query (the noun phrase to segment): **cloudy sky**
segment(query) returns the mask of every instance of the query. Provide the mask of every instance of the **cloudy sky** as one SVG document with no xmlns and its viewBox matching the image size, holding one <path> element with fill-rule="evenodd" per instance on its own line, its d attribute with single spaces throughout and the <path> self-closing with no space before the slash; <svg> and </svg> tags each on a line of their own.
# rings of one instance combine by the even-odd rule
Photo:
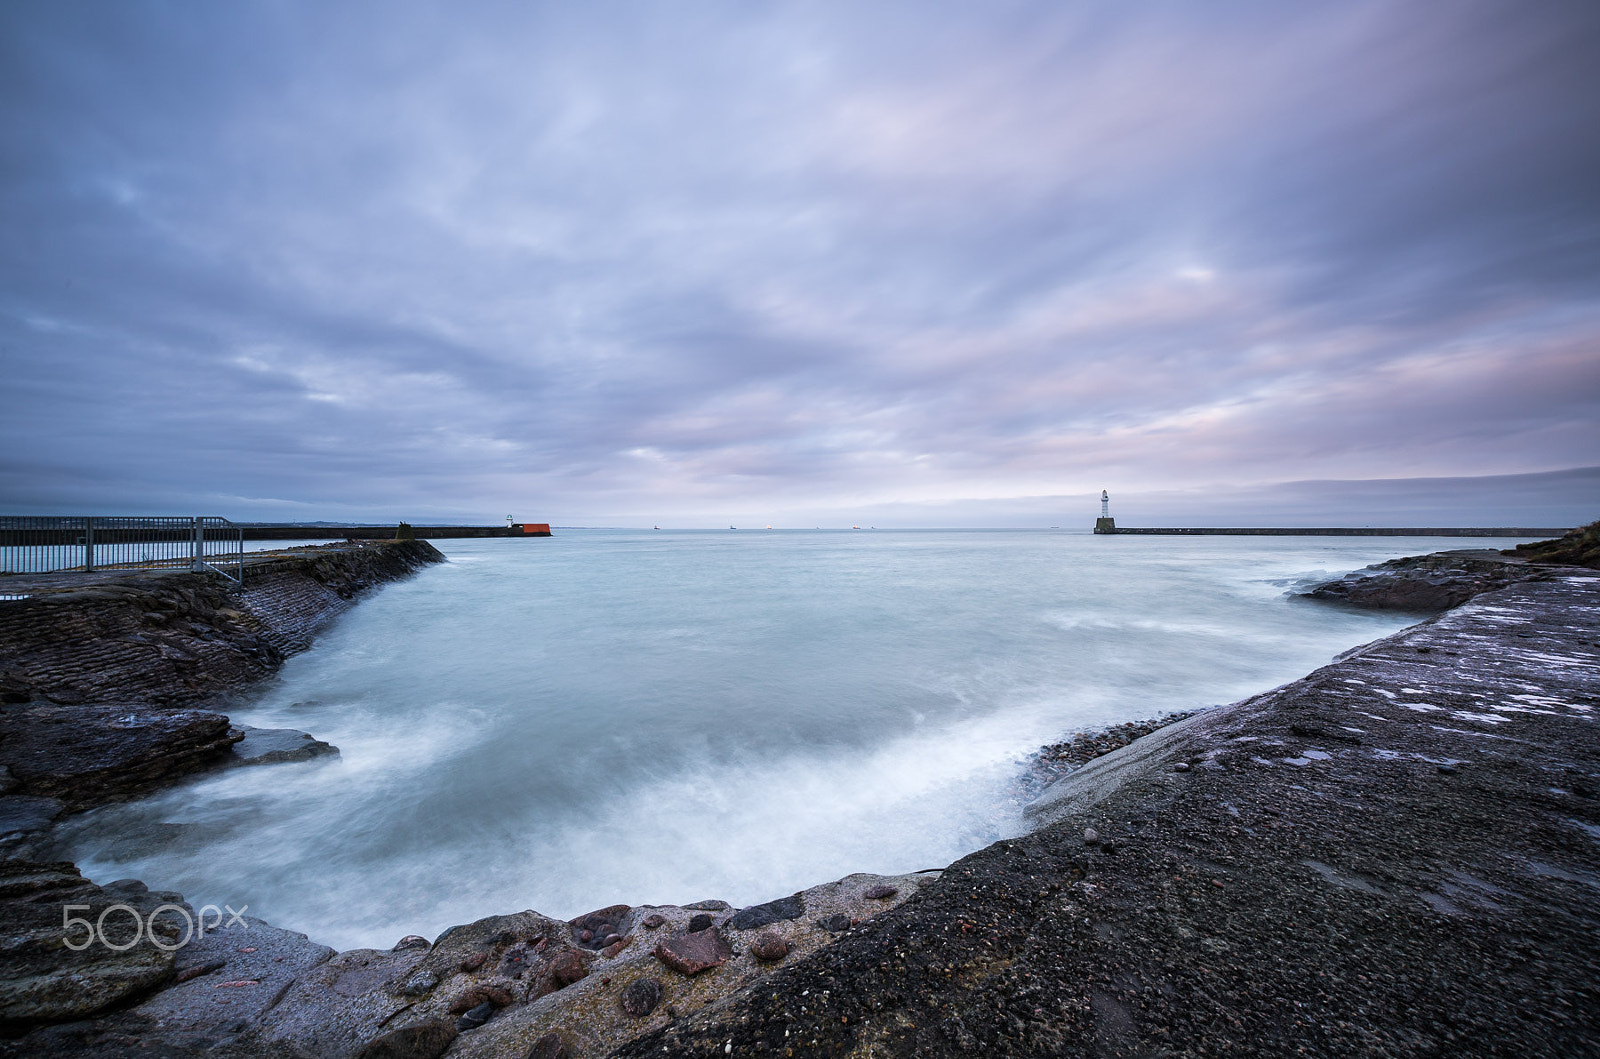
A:
<svg viewBox="0 0 1600 1059">
<path fill-rule="evenodd" d="M 1595 3 L 767 3 L 9 3 L 0 9 L 0 508 L 13 512 L 200 512 L 259 519 L 441 519 L 715 523 L 731 518 L 795 523 L 893 510 L 929 522 L 1087 521 L 1090 491 L 1130 497 L 1285 496 L 1283 482 L 1524 475 L 1600 465 L 1600 11 Z M 1600 508 L 1600 475 L 1515 479 L 1564 509 Z M 1406 519 L 1462 512 L 1443 499 Z M 1527 507 L 1492 521 L 1537 521 Z"/>
</svg>

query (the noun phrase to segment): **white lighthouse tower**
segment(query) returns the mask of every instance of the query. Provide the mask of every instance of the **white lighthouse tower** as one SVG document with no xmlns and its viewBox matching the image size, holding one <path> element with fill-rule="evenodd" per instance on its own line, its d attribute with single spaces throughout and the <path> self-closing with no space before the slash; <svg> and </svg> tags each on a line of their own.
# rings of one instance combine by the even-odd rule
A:
<svg viewBox="0 0 1600 1059">
<path fill-rule="evenodd" d="M 1094 529 L 1095 534 L 1110 534 L 1116 532 L 1114 520 L 1109 514 L 1109 492 L 1103 489 L 1101 497 L 1101 515 L 1096 521 Z"/>
</svg>

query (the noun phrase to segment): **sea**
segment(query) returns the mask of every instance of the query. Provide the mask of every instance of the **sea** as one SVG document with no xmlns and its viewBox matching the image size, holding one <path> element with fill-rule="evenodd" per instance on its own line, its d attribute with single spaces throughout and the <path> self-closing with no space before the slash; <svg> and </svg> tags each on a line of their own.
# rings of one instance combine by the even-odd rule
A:
<svg viewBox="0 0 1600 1059">
<path fill-rule="evenodd" d="M 855 872 L 894 874 L 941 867 L 998 839 L 1023 833 L 1029 755 L 1073 732 L 1235 701 L 1300 677 L 1346 651 L 1419 619 L 1363 612 L 1298 597 L 1304 586 L 1389 558 L 1457 547 L 1509 547 L 1514 541 L 1432 538 L 1098 536 L 1066 530 L 558 530 L 552 538 L 436 541 L 449 560 L 369 595 L 263 686 L 227 710 L 238 724 L 304 730 L 339 747 L 338 757 L 217 772 L 143 801 L 83 813 L 62 830 L 63 851 L 96 881 L 133 877 L 201 904 L 238 909 L 339 948 L 386 948 L 407 933 L 433 937 L 452 925 L 529 908 L 562 919 L 611 904 L 758 903 Z"/>
</svg>

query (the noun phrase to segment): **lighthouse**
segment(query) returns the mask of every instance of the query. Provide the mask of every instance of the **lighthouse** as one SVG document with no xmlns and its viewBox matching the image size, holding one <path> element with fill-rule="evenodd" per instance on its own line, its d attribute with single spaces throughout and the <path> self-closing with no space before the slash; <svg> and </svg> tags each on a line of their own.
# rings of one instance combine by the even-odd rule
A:
<svg viewBox="0 0 1600 1059">
<path fill-rule="evenodd" d="M 1095 521 L 1094 534 L 1111 534 L 1116 532 L 1114 520 L 1109 514 L 1109 496 L 1108 491 L 1103 489 L 1101 496 L 1101 516 Z"/>
</svg>

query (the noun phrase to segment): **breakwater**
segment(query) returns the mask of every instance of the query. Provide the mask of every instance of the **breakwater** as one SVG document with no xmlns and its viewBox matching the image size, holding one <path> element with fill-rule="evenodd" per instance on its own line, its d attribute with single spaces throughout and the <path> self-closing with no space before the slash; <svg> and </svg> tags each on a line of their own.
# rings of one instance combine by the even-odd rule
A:
<svg viewBox="0 0 1600 1059">
<path fill-rule="evenodd" d="M 252 541 L 345 539 L 350 540 L 383 540 L 396 538 L 396 526 L 349 526 L 339 525 L 305 526 L 246 524 L 241 525 L 245 540 Z M 522 523 L 505 526 L 435 526 L 419 525 L 407 527 L 407 531 L 413 539 L 454 539 L 546 537 L 552 536 L 549 524 Z"/>
<path fill-rule="evenodd" d="M 1513 527 L 1481 528 L 1389 528 L 1355 527 L 1309 528 L 1210 528 L 1179 527 L 1163 528 L 1137 527 L 1115 527 L 1110 519 L 1098 520 L 1094 532 L 1101 535 L 1163 535 L 1300 536 L 1381 537 L 1425 537 L 1544 538 L 1559 537 L 1568 532 L 1566 528 L 1535 528 Z"/>
</svg>

